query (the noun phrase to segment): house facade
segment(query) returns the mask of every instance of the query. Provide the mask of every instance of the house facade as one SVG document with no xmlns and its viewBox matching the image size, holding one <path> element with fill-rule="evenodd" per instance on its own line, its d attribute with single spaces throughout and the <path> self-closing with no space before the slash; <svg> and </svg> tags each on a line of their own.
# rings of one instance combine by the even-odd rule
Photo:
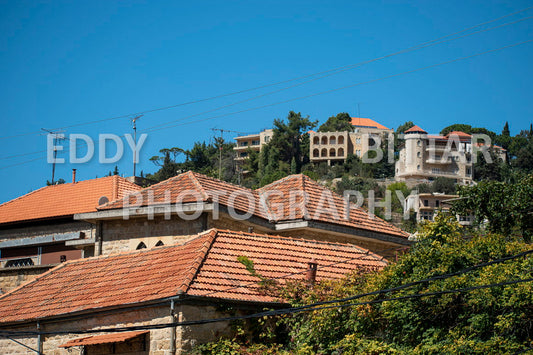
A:
<svg viewBox="0 0 533 355">
<path fill-rule="evenodd" d="M 0 205 L 0 291 L 6 292 L 31 279 L 62 262 L 94 255 L 94 244 L 96 237 L 95 225 L 86 221 L 74 220 L 73 216 L 77 213 L 95 211 L 99 203 L 121 198 L 128 193 L 140 190 L 140 187 L 119 176 L 114 176 L 76 182 L 73 176 L 73 183 L 47 186 Z"/>
<path fill-rule="evenodd" d="M 281 287 L 287 280 L 311 283 L 342 278 L 346 273 L 376 271 L 388 264 L 383 258 L 367 250 L 353 245 L 287 237 L 213 229 L 196 235 L 183 245 L 164 246 L 116 254 L 69 261 L 59 265 L 32 281 L 0 297 L 0 334 L 10 332 L 8 337 L 0 337 L 0 350 L 10 354 L 26 354 L 33 351 L 45 354 L 184 354 L 196 345 L 234 335 L 229 320 L 220 318 L 256 313 L 267 308 L 279 308 L 286 305 L 275 291 L 262 288 L 257 277 L 252 275 L 238 259 L 244 256 L 253 261 L 256 272 Z M 217 320 L 204 324 L 183 324 L 206 320 Z"/>
<path fill-rule="evenodd" d="M 399 159 L 396 163 L 395 170 L 395 179 L 399 181 L 413 180 L 430 181 L 438 177 L 444 177 L 454 179 L 456 183 L 470 186 L 473 182 L 473 165 L 475 157 L 477 151 L 482 151 L 492 148 L 499 159 L 506 160 L 506 150 L 496 145 L 491 145 L 482 139 L 478 143 L 475 136 L 459 131 L 453 131 L 444 136 L 440 135 L 430 135 L 417 125 L 405 131 L 404 140 L 399 153 Z"/>
<path fill-rule="evenodd" d="M 433 221 L 438 212 L 449 212 L 453 200 L 460 197 L 457 195 L 438 193 L 420 193 L 416 195 L 409 195 L 406 199 L 406 210 L 413 210 L 416 214 L 416 219 L 418 223 L 425 221 Z M 457 215 L 456 217 L 459 223 L 464 226 L 471 226 L 473 221 L 473 216 L 461 216 Z"/>
<path fill-rule="evenodd" d="M 253 150 L 259 152 L 263 146 L 269 142 L 272 137 L 273 133 L 273 129 L 265 129 L 259 133 L 250 135 L 235 137 L 236 145 L 234 148 L 236 155 L 235 160 L 241 161 L 247 158 L 248 154 L 248 148 Z"/>
<path fill-rule="evenodd" d="M 384 140 L 388 135 L 393 133 L 393 130 L 388 128 L 377 122 L 368 118 L 363 118 L 353 117 L 351 123 L 354 128 L 354 132 L 310 132 L 310 151 L 309 153 L 311 162 L 326 162 L 330 164 L 333 162 L 344 162 L 348 155 L 352 154 L 361 158 L 373 147 L 379 142 Z"/>
<path fill-rule="evenodd" d="M 212 228 L 227 229 L 246 232 L 252 230 L 259 233 L 274 234 L 334 242 L 351 243 L 391 257 L 395 248 L 409 245 L 408 234 L 378 217 L 372 217 L 364 210 L 348 203 L 343 198 L 304 175 L 292 175 L 256 190 L 252 190 L 193 172 L 187 172 L 123 198 L 98 207 L 98 211 L 76 214 L 74 219 L 96 224 L 95 255 L 107 255 L 119 252 L 185 242 L 196 234 Z"/>
</svg>

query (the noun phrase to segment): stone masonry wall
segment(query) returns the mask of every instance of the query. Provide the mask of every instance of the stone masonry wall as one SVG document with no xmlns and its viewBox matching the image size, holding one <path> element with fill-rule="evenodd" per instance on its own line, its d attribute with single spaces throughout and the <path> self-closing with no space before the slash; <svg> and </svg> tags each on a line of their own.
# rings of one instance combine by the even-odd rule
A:
<svg viewBox="0 0 533 355">
<path fill-rule="evenodd" d="M 114 220 L 104 221 L 102 228 L 103 241 L 102 244 L 102 254 L 107 255 L 120 252 L 135 250 L 141 241 L 149 248 L 153 248 L 159 240 L 165 245 L 180 244 L 186 241 L 195 235 L 207 229 L 207 216 L 205 215 L 199 217 L 198 219 L 189 221 L 180 219 L 178 216 L 173 215 L 167 220 L 162 217 L 156 217 L 152 220 L 145 218 L 131 218 L 128 220 Z"/>
<path fill-rule="evenodd" d="M 81 330 L 109 328 L 170 323 L 174 320 L 170 314 L 170 306 L 155 306 L 151 307 L 117 313 L 97 315 L 83 318 L 74 318 L 63 320 L 41 322 L 41 331 L 50 331 Z M 148 353 L 154 355 L 170 355 L 170 339 L 172 330 L 176 332 L 176 354 L 184 354 L 197 344 L 214 341 L 221 336 L 230 335 L 231 329 L 228 322 L 173 328 L 151 329 L 148 338 Z M 48 355 L 70 355 L 81 354 L 81 347 L 74 347 L 67 349 L 58 347 L 68 341 L 94 335 L 109 334 L 104 332 L 98 332 L 89 334 L 43 335 L 43 354 Z M 229 315 L 217 310 L 214 306 L 176 305 L 176 321 L 194 320 L 224 317 Z M 30 350 L 8 339 L 0 338 L 0 353 L 16 355 L 33 353 Z M 14 337 L 14 339 L 34 349 L 38 347 L 37 336 Z M 36 323 L 29 326 L 8 328 L 13 331 L 36 331 Z"/>
<path fill-rule="evenodd" d="M 0 269 L 0 294 L 8 292 L 24 283 L 32 280 L 36 278 L 36 277 L 54 267 L 56 265 L 47 265 L 45 266 L 35 266 L 16 268 L 6 268 Z"/>
</svg>

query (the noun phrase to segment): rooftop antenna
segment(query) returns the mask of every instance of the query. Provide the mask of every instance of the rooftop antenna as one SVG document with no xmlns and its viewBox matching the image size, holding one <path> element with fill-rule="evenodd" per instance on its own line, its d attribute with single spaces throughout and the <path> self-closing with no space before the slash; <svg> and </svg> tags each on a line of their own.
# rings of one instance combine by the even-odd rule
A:
<svg viewBox="0 0 533 355">
<path fill-rule="evenodd" d="M 50 130 L 42 128 L 40 129 L 47 133 L 47 135 L 53 135 L 54 139 L 54 157 L 52 165 L 52 174 L 51 185 L 54 185 L 55 173 L 55 168 L 57 153 L 58 150 L 56 146 L 58 141 L 67 140 L 67 138 L 60 136 L 61 134 L 65 132 L 65 130 Z"/>
<path fill-rule="evenodd" d="M 133 126 L 134 133 L 134 137 L 135 147 L 133 153 L 133 177 L 137 176 L 136 175 L 136 141 L 137 143 L 136 136 L 136 121 L 143 117 L 143 114 L 142 114 L 130 119 L 132 120 L 131 121 Z"/>
<path fill-rule="evenodd" d="M 220 133 L 219 160 L 219 172 L 218 177 L 219 181 L 221 179 L 222 165 L 222 150 L 223 136 L 223 132 L 242 134 L 242 132 L 240 132 L 229 130 L 222 129 L 216 128 L 212 128 L 212 131 L 217 132 L 215 131 L 219 131 Z"/>
</svg>

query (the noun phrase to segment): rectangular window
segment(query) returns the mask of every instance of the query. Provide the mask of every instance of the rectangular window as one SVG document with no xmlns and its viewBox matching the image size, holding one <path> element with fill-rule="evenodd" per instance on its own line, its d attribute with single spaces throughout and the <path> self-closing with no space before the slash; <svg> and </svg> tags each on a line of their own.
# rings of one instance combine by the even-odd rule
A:
<svg viewBox="0 0 533 355">
<path fill-rule="evenodd" d="M 429 201 L 428 200 L 424 200 L 424 206 L 427 207 L 429 206 Z"/>
<path fill-rule="evenodd" d="M 435 201 L 435 206 L 438 207 L 440 207 L 440 201 L 438 200 Z"/>
<path fill-rule="evenodd" d="M 260 141 L 258 140 L 253 140 L 252 143 L 252 145 L 260 145 Z"/>
</svg>

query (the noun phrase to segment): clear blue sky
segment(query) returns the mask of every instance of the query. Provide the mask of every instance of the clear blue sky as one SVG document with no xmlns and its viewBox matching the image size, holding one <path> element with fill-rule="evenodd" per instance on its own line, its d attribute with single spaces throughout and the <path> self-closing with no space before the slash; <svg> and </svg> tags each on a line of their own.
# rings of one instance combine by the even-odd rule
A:
<svg viewBox="0 0 533 355">
<path fill-rule="evenodd" d="M 42 128 L 58 128 L 183 103 L 286 80 L 372 59 L 410 47 L 531 6 L 533 1 L 244 1 L 186 2 L 182 1 L 0 1 L 0 66 L 2 70 L 0 85 L 1 121 L 0 140 L 0 178 L 4 187 L 0 192 L 0 203 L 41 187 L 51 176 L 51 166 L 45 162 L 45 153 L 30 154 L 46 150 L 46 137 L 37 133 Z M 533 21 L 528 19 L 518 23 L 379 61 L 260 98 L 188 119 L 197 120 L 228 114 L 224 116 L 151 132 L 142 151 L 138 171 L 152 172 L 157 169 L 148 159 L 164 147 L 191 148 L 194 141 L 211 141 L 214 127 L 243 132 L 254 132 L 270 127 L 274 118 L 284 118 L 291 109 L 322 122 L 338 112 L 347 112 L 356 117 L 359 104 L 361 117 L 370 117 L 393 129 L 409 119 L 433 134 L 451 123 L 466 123 L 500 132 L 505 122 L 509 121 L 512 135 L 528 127 L 533 119 L 533 44 L 529 43 L 434 68 L 348 88 L 343 90 L 236 114 L 232 113 L 375 79 L 532 39 Z M 283 88 L 295 82 L 146 114 L 138 123 L 138 131 L 171 121 L 180 125 L 186 117 Z M 99 123 L 66 128 L 66 134 L 83 133 L 95 138 L 101 133 L 125 134 L 132 132 L 128 117 Z M 62 164 L 57 166 L 56 175 L 70 181 L 72 168 L 78 168 L 78 180 L 104 176 L 114 165 L 101 165 L 95 160 L 83 165 Z M 532 9 L 480 28 L 486 28 L 533 16 Z M 121 174 L 132 175 L 132 164 L 129 153 L 118 164 Z"/>
</svg>

